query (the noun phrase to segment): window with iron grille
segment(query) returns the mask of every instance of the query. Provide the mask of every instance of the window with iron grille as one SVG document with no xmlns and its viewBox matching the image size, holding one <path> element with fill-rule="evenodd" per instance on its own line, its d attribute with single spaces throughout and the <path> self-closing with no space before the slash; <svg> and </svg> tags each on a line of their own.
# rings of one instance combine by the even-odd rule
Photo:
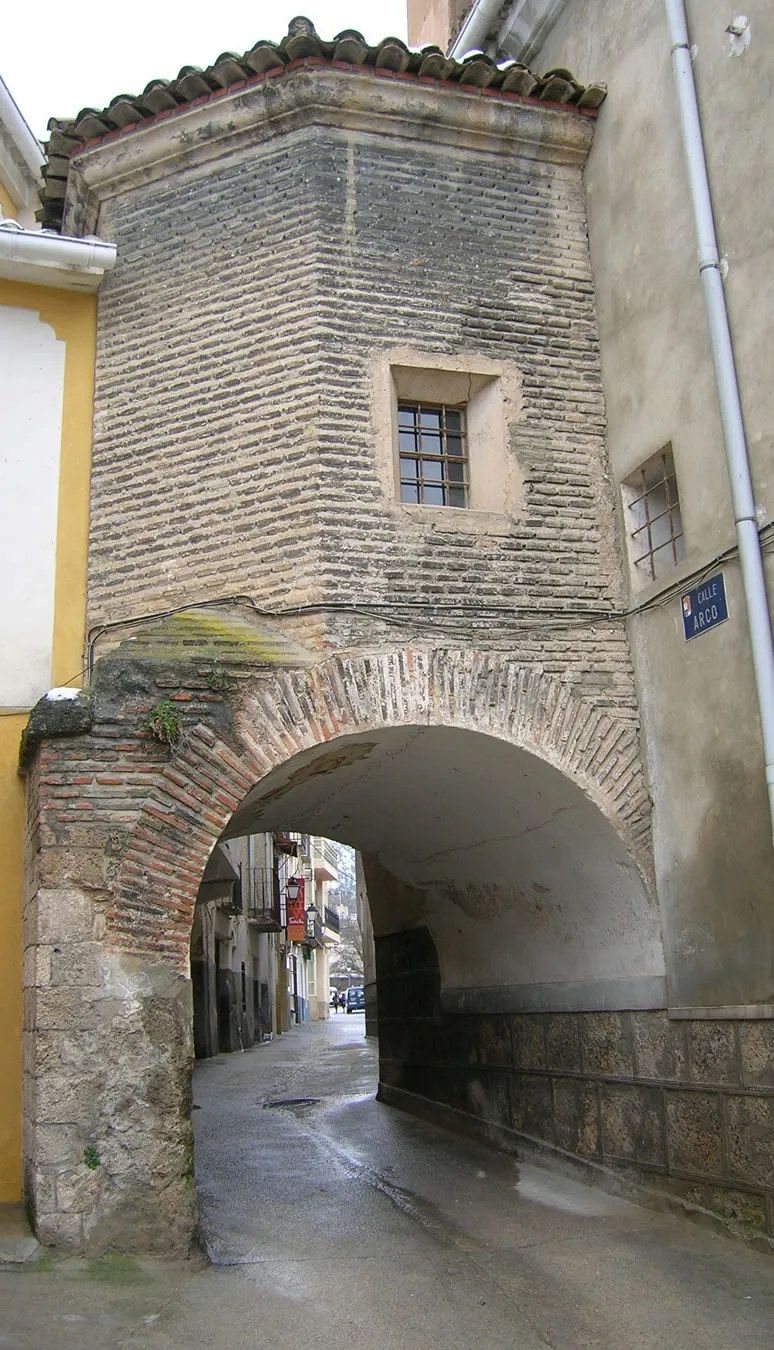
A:
<svg viewBox="0 0 774 1350">
<path fill-rule="evenodd" d="M 398 421 L 400 496 L 402 502 L 435 506 L 467 507 L 469 503 L 469 470 L 465 405 L 414 403 L 400 401 L 398 405 Z"/>
<path fill-rule="evenodd" d="M 630 553 L 635 572 L 642 581 L 654 580 L 676 566 L 685 556 L 684 538 L 674 462 L 671 446 L 667 446 L 643 466 L 624 485 Z"/>
</svg>

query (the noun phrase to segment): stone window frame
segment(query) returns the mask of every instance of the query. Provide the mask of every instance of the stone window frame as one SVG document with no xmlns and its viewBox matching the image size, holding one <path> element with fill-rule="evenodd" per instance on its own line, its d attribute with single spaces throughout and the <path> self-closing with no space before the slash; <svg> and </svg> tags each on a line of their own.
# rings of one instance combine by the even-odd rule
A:
<svg viewBox="0 0 774 1350">
<path fill-rule="evenodd" d="M 639 590 L 658 582 L 678 569 L 686 558 L 686 544 L 677 474 L 672 443 L 668 442 L 621 482 L 621 490 L 628 552 L 633 589 Z"/>
<path fill-rule="evenodd" d="M 511 424 L 524 421 L 520 371 L 513 362 L 493 360 L 469 353 L 452 355 L 409 348 L 394 348 L 374 359 L 371 371 L 376 469 L 382 489 L 391 510 L 411 526 L 455 533 L 508 534 L 525 511 L 525 489 L 521 465 L 510 443 Z M 469 499 L 467 507 L 407 503 L 400 500 L 398 401 L 464 406 L 466 412 L 469 468 Z"/>
</svg>

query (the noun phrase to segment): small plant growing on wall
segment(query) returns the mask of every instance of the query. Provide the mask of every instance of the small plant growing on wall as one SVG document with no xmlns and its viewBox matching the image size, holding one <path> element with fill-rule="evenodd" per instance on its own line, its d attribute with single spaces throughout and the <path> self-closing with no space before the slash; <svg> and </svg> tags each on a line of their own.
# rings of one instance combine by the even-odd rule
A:
<svg viewBox="0 0 774 1350">
<path fill-rule="evenodd" d="M 168 699 L 164 699 L 149 711 L 145 725 L 147 733 L 160 742 L 171 745 L 175 744 L 180 737 L 181 729 L 181 722 L 180 717 L 173 703 Z"/>
<path fill-rule="evenodd" d="M 215 667 L 206 676 L 207 685 L 211 690 L 221 692 L 227 687 L 227 675 L 222 669 Z"/>
<path fill-rule="evenodd" d="M 84 1148 L 83 1155 L 83 1162 L 89 1170 L 96 1170 L 100 1165 L 100 1157 L 97 1149 L 94 1145 L 90 1145 Z"/>
</svg>

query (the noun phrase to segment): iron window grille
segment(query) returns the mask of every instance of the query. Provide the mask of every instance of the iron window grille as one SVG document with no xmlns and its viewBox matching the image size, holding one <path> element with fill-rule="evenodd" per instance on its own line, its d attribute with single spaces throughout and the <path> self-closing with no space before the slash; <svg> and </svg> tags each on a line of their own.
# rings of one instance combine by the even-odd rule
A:
<svg viewBox="0 0 774 1350">
<path fill-rule="evenodd" d="M 400 490 L 401 501 L 407 503 L 464 508 L 469 504 L 469 469 L 465 407 L 439 404 L 411 403 L 401 401 L 398 406 L 398 423 Z"/>
<path fill-rule="evenodd" d="M 627 505 L 632 562 L 640 575 L 652 581 L 678 564 L 686 556 L 674 461 L 671 449 L 666 448 L 644 465 L 628 483 Z"/>
</svg>

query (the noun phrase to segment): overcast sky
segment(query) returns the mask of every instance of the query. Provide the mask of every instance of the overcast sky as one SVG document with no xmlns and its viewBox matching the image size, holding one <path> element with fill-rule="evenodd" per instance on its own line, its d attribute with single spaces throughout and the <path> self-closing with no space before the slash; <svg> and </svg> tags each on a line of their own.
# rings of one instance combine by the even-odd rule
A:
<svg viewBox="0 0 774 1350">
<path fill-rule="evenodd" d="M 87 105 L 102 109 L 117 93 L 138 94 L 152 78 L 174 78 L 182 65 L 208 66 L 226 49 L 241 54 L 262 38 L 278 40 L 286 33 L 290 19 L 302 13 L 311 19 L 322 39 L 329 39 L 346 27 L 360 30 L 371 44 L 390 34 L 406 39 L 406 0 L 222 0 L 183 0 L 134 0 L 130 3 L 74 8 L 56 0 L 17 1 L 3 13 L 0 74 L 34 133 L 44 139 L 49 116 L 70 117 Z"/>
</svg>

